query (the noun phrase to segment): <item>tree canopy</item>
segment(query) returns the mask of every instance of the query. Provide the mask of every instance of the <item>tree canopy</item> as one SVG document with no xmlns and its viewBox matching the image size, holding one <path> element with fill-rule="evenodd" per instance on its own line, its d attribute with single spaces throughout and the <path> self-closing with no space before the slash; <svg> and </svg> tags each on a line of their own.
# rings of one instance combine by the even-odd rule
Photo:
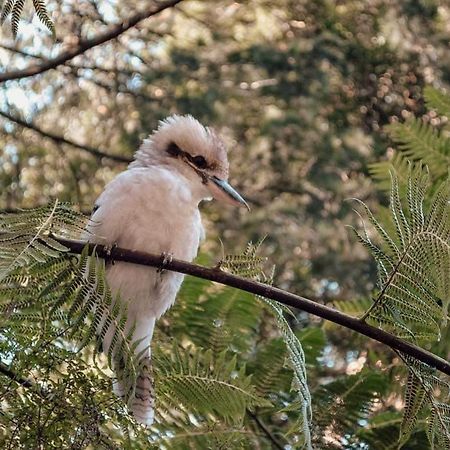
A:
<svg viewBox="0 0 450 450">
<path fill-rule="evenodd" d="M 388 0 L 302 1 L 283 0 L 229 1 L 39 1 L 0 1 L 2 22 L 0 45 L 0 210 L 0 308 L 3 315 L 0 334 L 1 387 L 0 438 L 3 448 L 191 448 L 444 449 L 450 446 L 449 378 L 427 363 L 304 311 L 290 309 L 275 301 L 195 277 L 187 277 L 174 307 L 160 320 L 153 343 L 158 419 L 148 431 L 134 423 L 121 400 L 113 395 L 107 355 L 98 352 L 95 336 L 95 316 L 111 307 L 112 299 L 103 279 L 104 262 L 72 253 L 54 235 L 76 239 L 103 186 L 124 168 L 141 142 L 170 113 L 190 114 L 222 134 L 229 148 L 231 181 L 251 204 L 251 212 L 223 208 L 213 202 L 201 206 L 208 236 L 197 262 L 212 267 L 218 263 L 225 272 L 268 283 L 350 315 L 448 361 L 450 350 L 447 316 L 450 298 L 449 141 L 450 98 L 445 89 L 449 82 L 449 6 L 434 0 L 394 2 Z M 112 310 L 112 317 L 120 323 L 124 312 Z M 139 363 L 129 356 L 129 371 Z M 121 336 L 117 345 L 126 346 L 127 336 Z"/>
</svg>

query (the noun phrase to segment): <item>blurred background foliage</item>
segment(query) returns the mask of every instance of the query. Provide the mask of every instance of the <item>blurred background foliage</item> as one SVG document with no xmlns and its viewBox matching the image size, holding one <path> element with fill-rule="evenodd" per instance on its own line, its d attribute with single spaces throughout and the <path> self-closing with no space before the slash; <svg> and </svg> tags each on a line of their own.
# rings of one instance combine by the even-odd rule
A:
<svg viewBox="0 0 450 450">
<path fill-rule="evenodd" d="M 351 311 L 355 300 L 368 298 L 375 285 L 375 265 L 344 225 L 361 225 L 349 198 L 357 197 L 381 212 L 388 199 L 369 176 L 370 164 L 392 158 L 394 153 L 388 130 L 395 139 L 395 124 L 416 116 L 440 130 L 447 124 L 446 119 L 423 104 L 424 86 L 447 87 L 450 80 L 450 5 L 438 0 L 348 0 L 336 1 L 272 0 L 240 1 L 220 0 L 212 2 L 188 0 L 141 24 L 115 39 L 37 77 L 3 83 L 0 87 L 0 109 L 41 129 L 111 154 L 131 157 L 141 141 L 170 113 L 190 114 L 221 132 L 229 146 L 232 184 L 249 200 L 252 212 L 223 208 L 213 202 L 202 207 L 208 238 L 202 250 L 217 260 L 222 256 L 220 238 L 230 253 L 267 234 L 263 252 L 276 267 L 275 285 L 324 303 L 333 303 Z M 383 347 L 299 313 L 298 334 L 313 339 L 310 353 L 305 349 L 311 365 L 308 376 L 313 396 L 329 407 L 315 410 L 317 426 L 325 427 L 327 440 L 317 448 L 393 448 L 401 421 L 398 359 L 388 355 Z M 105 184 L 126 165 L 93 155 L 68 145 L 59 144 L 0 116 L 0 209 L 26 208 L 47 203 L 51 198 L 72 202 L 88 213 Z M 8 26 L 1 29 L 0 62 L 5 72 L 47 59 L 84 38 L 92 37 L 146 4 L 143 0 L 120 2 L 109 0 L 65 0 L 46 4 L 56 27 L 56 40 L 32 15 L 32 6 L 27 4 L 14 41 Z M 346 383 L 367 385 L 354 408 L 343 400 L 341 404 L 356 413 L 350 421 L 329 418 L 339 416 L 339 404 L 330 393 L 346 392 Z M 272 327 L 252 324 L 263 341 L 257 355 L 273 355 L 280 344 Z M 252 367 L 261 363 L 244 337 L 232 338 L 227 345 Z M 180 310 L 176 309 L 161 324 L 181 339 L 190 327 L 173 319 Z M 278 434 L 287 430 L 288 413 L 270 414 L 263 418 Z M 406 449 L 427 449 L 423 428 L 413 435 Z M 288 394 L 289 376 L 279 379 L 280 401 Z M 210 341 L 193 331 L 190 339 L 200 346 Z M 369 424 L 366 414 L 375 403 L 378 415 Z M 447 355 L 449 347 L 442 342 L 438 353 Z M 369 368 L 383 369 L 377 375 Z M 346 374 L 356 378 L 338 378 Z"/>
</svg>

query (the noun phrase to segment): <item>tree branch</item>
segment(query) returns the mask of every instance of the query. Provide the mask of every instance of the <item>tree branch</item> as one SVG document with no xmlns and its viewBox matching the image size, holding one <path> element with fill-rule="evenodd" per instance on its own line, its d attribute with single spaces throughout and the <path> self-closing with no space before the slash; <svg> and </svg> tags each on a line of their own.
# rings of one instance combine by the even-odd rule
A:
<svg viewBox="0 0 450 450">
<path fill-rule="evenodd" d="M 54 58 L 43 61 L 29 66 L 24 69 L 0 73 L 0 82 L 4 82 L 10 80 L 20 79 L 36 75 L 55 68 L 92 48 L 116 38 L 142 21 L 180 3 L 183 0 L 168 0 L 164 2 L 156 4 L 152 4 L 146 8 L 120 23 L 115 25 L 108 30 L 90 39 L 81 39 L 78 44 L 61 53 Z"/>
<path fill-rule="evenodd" d="M 247 414 L 254 420 L 257 426 L 263 433 L 272 444 L 273 447 L 280 450 L 283 450 L 285 447 L 278 442 L 267 427 L 261 420 L 257 415 L 249 410 L 246 410 Z"/>
<path fill-rule="evenodd" d="M 142 75 L 144 73 L 137 69 L 133 69 L 133 70 L 125 68 L 120 69 L 116 67 L 103 67 L 96 64 L 84 64 L 66 63 L 65 66 L 75 69 L 85 70 L 89 70 L 102 72 L 108 74 L 114 73 L 120 75 L 124 75 L 130 77 L 137 74 Z M 41 61 L 48 61 L 48 59 L 42 55 L 32 53 L 19 49 L 14 46 L 9 45 L 0 43 L 0 48 L 19 55 L 29 58 L 37 59 Z"/>
<path fill-rule="evenodd" d="M 63 137 L 43 130 L 31 123 L 25 121 L 17 117 L 15 117 L 5 112 L 0 110 L 0 115 L 9 120 L 21 126 L 32 130 L 44 137 L 49 139 L 53 141 L 58 145 L 62 144 L 66 144 L 79 149 L 85 151 L 98 158 L 107 158 L 111 160 L 123 163 L 130 163 L 132 159 L 124 156 L 108 154 L 96 148 L 74 142 Z"/>
<path fill-rule="evenodd" d="M 173 258 L 170 262 L 164 261 L 164 255 L 158 255 L 115 247 L 110 250 L 104 246 L 100 245 L 89 244 L 89 252 L 94 252 L 101 258 L 127 262 L 154 267 L 162 267 L 166 270 L 170 270 L 220 283 L 229 286 L 260 296 L 271 299 L 288 306 L 294 307 L 357 332 L 386 345 L 392 349 L 401 352 L 425 363 L 450 376 L 450 363 L 442 358 L 430 352 L 356 318 L 329 307 L 269 285 L 227 273 L 217 268 L 209 268 L 179 260 Z M 61 238 L 56 238 L 59 242 L 68 248 L 70 252 L 80 254 L 87 243 L 83 241 L 70 240 Z"/>
<path fill-rule="evenodd" d="M 4 362 L 0 361 L 0 374 L 2 374 L 26 388 L 31 388 L 35 389 L 36 387 L 35 383 L 28 379 L 17 374 L 8 367 Z"/>
</svg>

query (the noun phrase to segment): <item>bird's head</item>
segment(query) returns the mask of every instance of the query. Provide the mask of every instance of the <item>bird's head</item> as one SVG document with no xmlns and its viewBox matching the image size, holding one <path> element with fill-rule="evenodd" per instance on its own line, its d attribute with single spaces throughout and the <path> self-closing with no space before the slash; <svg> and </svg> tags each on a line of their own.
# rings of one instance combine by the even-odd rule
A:
<svg viewBox="0 0 450 450">
<path fill-rule="evenodd" d="M 226 148 L 223 142 L 213 130 L 204 126 L 190 115 L 172 115 L 159 123 L 159 127 L 149 138 L 145 140 L 135 155 L 135 160 L 129 167 L 145 167 L 158 165 L 168 167 L 188 179 L 193 190 L 199 193 L 202 198 L 212 197 L 232 204 L 245 206 L 249 209 L 248 205 L 238 192 L 228 183 L 229 165 Z"/>
</svg>

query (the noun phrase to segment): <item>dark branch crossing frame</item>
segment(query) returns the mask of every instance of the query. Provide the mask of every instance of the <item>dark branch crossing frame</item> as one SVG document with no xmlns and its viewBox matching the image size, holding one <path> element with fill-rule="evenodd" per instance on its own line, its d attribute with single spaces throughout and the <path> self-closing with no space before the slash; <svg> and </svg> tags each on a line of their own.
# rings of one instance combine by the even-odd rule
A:
<svg viewBox="0 0 450 450">
<path fill-rule="evenodd" d="M 81 39 L 78 44 L 61 53 L 54 58 L 42 61 L 38 63 L 34 63 L 23 69 L 0 73 L 0 83 L 11 80 L 26 78 L 40 74 L 57 67 L 71 60 L 75 57 L 84 53 L 88 50 L 116 38 L 128 30 L 134 27 L 144 20 L 180 3 L 183 0 L 170 0 L 160 3 L 151 3 L 148 7 L 117 24 L 113 26 L 104 32 L 97 35 L 90 39 Z"/>
<path fill-rule="evenodd" d="M 424 349 L 369 324 L 364 320 L 353 317 L 337 310 L 305 298 L 269 285 L 230 274 L 217 268 L 209 268 L 177 259 L 167 260 L 164 255 L 156 255 L 134 250 L 130 250 L 118 247 L 109 248 L 101 245 L 88 244 L 87 242 L 53 237 L 73 253 L 81 254 L 86 245 L 89 245 L 89 253 L 107 260 L 121 261 L 154 267 L 164 267 L 165 270 L 169 270 L 205 279 L 242 290 L 257 295 L 274 300 L 287 306 L 296 308 L 350 329 L 377 341 L 389 347 L 393 350 L 410 356 L 450 376 L 450 362 Z"/>
<path fill-rule="evenodd" d="M 8 113 L 0 110 L 0 116 L 25 128 L 32 130 L 45 138 L 50 139 L 58 145 L 64 144 L 86 152 L 97 158 L 104 158 L 121 163 L 130 163 L 132 159 L 124 156 L 105 153 L 99 149 L 74 142 L 63 137 L 43 130 L 34 124 L 23 120 Z"/>
</svg>

